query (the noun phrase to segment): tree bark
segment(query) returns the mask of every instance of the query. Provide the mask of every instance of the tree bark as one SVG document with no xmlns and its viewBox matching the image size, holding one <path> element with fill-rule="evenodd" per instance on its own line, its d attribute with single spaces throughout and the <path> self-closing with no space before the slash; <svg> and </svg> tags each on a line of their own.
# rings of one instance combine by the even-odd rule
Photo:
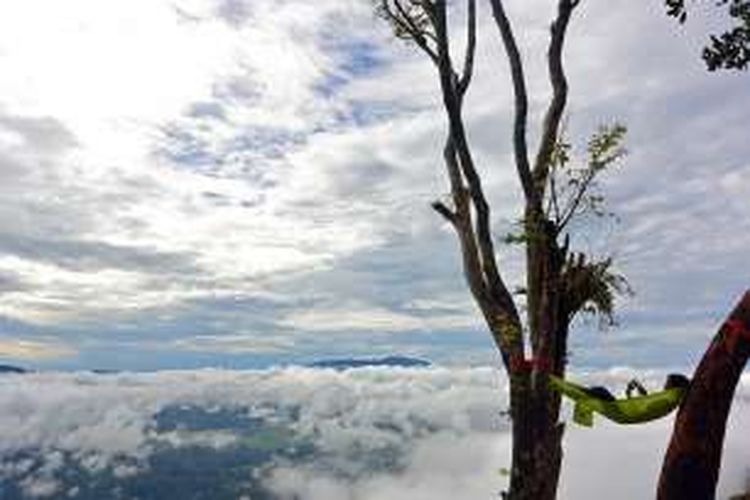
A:
<svg viewBox="0 0 750 500">
<path fill-rule="evenodd" d="M 694 374 L 690 387 L 677 415 L 670 444 L 663 463 L 657 496 L 658 500 L 713 500 L 719 473 L 726 422 L 736 386 L 750 354 L 750 291 L 748 291 L 732 312 L 710 344 Z"/>
<path fill-rule="evenodd" d="M 562 440 L 564 428 L 564 423 L 556 423 L 552 426 L 528 425 L 513 424 L 513 466 L 511 479 L 510 492 L 504 497 L 510 500 L 552 500 L 556 499 L 556 494 L 562 457 Z"/>
</svg>

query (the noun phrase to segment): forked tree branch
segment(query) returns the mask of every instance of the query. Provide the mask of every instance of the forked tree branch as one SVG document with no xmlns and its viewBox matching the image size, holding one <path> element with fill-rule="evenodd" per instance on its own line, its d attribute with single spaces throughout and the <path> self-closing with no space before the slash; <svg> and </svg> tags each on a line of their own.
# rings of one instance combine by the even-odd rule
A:
<svg viewBox="0 0 750 500">
<path fill-rule="evenodd" d="M 435 200 L 437 201 L 432 202 L 431 207 L 448 222 L 454 225 L 456 224 L 457 214 L 450 209 L 440 200 Z"/>
<path fill-rule="evenodd" d="M 458 229 L 459 218 L 463 219 L 470 218 L 468 211 L 462 210 L 462 205 L 459 198 L 464 195 L 465 190 L 459 166 L 456 157 L 456 152 L 451 133 L 449 132 L 443 152 L 443 156 L 451 187 L 451 196 L 454 206 L 454 210 L 449 209 L 445 204 L 438 200 L 432 203 L 431 207 L 435 210 L 457 229 Z"/>
<path fill-rule="evenodd" d="M 510 314 L 516 313 L 515 305 L 509 292 L 498 271 L 490 227 L 490 208 L 484 194 L 480 177 L 475 168 L 474 163 L 468 144 L 461 114 L 462 99 L 458 91 L 456 78 L 450 56 L 447 31 L 446 9 L 445 0 L 436 0 L 434 4 L 436 17 L 435 33 L 438 39 L 438 66 L 444 105 L 448 115 L 451 138 L 457 154 L 459 166 L 468 186 L 473 207 L 476 214 L 476 237 L 483 275 L 488 288 L 494 299 Z"/>
<path fill-rule="evenodd" d="M 465 277 L 471 292 L 489 325 L 506 367 L 510 370 L 510 360 L 523 357 L 524 343 L 520 318 L 514 300 L 499 272 L 491 234 L 490 209 L 484 194 L 480 177 L 476 170 L 468 142 L 462 116 L 463 99 L 472 80 L 476 47 L 476 0 L 467 0 L 467 40 L 461 75 L 457 73 L 451 60 L 448 37 L 446 0 L 378 0 L 380 14 L 393 25 L 397 36 L 414 42 L 422 51 L 426 53 L 437 67 L 444 107 L 448 118 L 449 132 L 444 151 L 444 159 L 451 187 L 452 208 L 441 201 L 434 202 L 431 207 L 455 228 L 460 243 Z"/>
<path fill-rule="evenodd" d="M 455 211 L 455 226 L 461 245 L 465 274 L 471 290 L 483 313 L 492 327 L 493 335 L 506 363 L 513 355 L 523 354 L 523 339 L 521 335 L 504 335 L 499 332 L 498 325 L 512 326 L 511 330 L 520 330 L 520 321 L 514 301 L 498 270 L 490 228 L 490 210 L 469 148 L 462 117 L 462 92 L 459 88 L 459 81 L 451 61 L 448 39 L 445 0 L 436 0 L 433 5 L 434 25 L 437 40 L 438 66 L 442 96 L 449 123 L 449 138 L 446 145 L 445 158 L 450 178 Z"/>
</svg>

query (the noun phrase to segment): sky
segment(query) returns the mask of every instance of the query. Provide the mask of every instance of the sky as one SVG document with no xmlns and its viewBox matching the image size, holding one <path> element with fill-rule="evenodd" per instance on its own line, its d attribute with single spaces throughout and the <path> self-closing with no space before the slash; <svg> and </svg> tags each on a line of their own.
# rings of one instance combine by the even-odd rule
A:
<svg viewBox="0 0 750 500">
<path fill-rule="evenodd" d="M 511 465 L 509 422 L 499 414 L 508 404 L 507 392 L 496 390 L 508 383 L 501 372 L 487 367 L 435 367 L 424 369 L 367 368 L 340 372 L 300 367 L 259 370 L 193 370 L 97 375 L 83 372 L 69 373 L 47 372 L 0 378 L 0 458 L 31 450 L 30 455 L 0 461 L 0 478 L 19 478 L 25 498 L 75 498 L 76 491 L 62 479 L 71 479 L 71 460 L 95 478 L 109 470 L 122 480 L 149 472 L 150 460 L 166 443 L 184 453 L 232 453 L 241 438 L 242 426 L 215 426 L 201 432 L 180 432 L 180 428 L 157 433 L 155 414 L 169 408 L 202 408 L 219 416 L 222 410 L 249 418 L 270 418 L 316 449 L 312 460 L 273 460 L 258 476 L 277 499 L 336 500 L 495 498 L 509 480 L 498 471 Z M 593 429 L 567 424 L 559 493 L 561 500 L 628 499 L 653 497 L 674 416 L 635 426 L 614 425 L 596 416 Z M 746 445 L 746 430 L 750 422 L 750 378 L 745 374 L 739 383 L 727 427 L 717 498 L 723 499 L 747 490 L 750 450 Z M 612 369 L 582 376 L 583 383 L 603 383 L 620 391 L 636 372 L 650 389 L 661 385 L 665 373 Z M 379 457 L 385 456 L 391 468 L 378 466 Z M 566 404 L 563 417 L 569 421 L 572 408 Z"/>
<path fill-rule="evenodd" d="M 446 130 L 434 70 L 412 47 L 394 39 L 367 0 L 138 0 L 113 2 L 24 0 L 0 5 L 0 361 L 41 369 L 249 368 L 352 355 L 409 354 L 451 365 L 497 364 L 497 356 L 462 280 L 455 237 L 428 205 L 448 192 L 440 151 Z M 599 125 L 617 120 L 628 125 L 628 157 L 601 184 L 618 222 L 580 224 L 575 248 L 599 255 L 612 255 L 637 294 L 619 303 L 619 327 L 601 332 L 592 321 L 577 323 L 571 341 L 573 367 L 687 367 L 695 364 L 720 321 L 750 285 L 747 257 L 750 244 L 749 73 L 708 74 L 698 54 L 709 32 L 723 26 L 721 17 L 696 15 L 683 27 L 665 17 L 660 2 L 586 0 L 576 9 L 564 55 L 571 88 L 565 124 L 576 154 Z M 465 103 L 466 125 L 492 205 L 495 235 L 509 231 L 519 216 L 520 191 L 511 160 L 512 95 L 502 48 L 485 2 L 479 2 L 480 30 L 475 80 Z M 552 0 L 507 1 L 529 77 L 531 107 L 529 140 L 534 145 L 549 90 L 544 69 L 544 52 L 554 8 Z M 519 250 L 498 245 L 500 263 L 510 285 L 522 283 Z M 463 13 L 452 10 L 451 27 L 460 50 Z"/>
</svg>

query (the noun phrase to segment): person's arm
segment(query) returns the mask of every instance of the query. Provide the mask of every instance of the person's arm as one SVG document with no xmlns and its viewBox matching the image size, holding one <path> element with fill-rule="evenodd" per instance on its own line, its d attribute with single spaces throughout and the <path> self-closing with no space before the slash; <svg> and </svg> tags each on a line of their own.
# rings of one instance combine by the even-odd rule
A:
<svg viewBox="0 0 750 500">
<path fill-rule="evenodd" d="M 634 378 L 635 379 L 631 379 L 626 388 L 626 397 L 629 399 L 633 397 L 633 391 L 637 391 L 639 396 L 644 396 L 648 395 L 648 391 L 644 387 L 638 380 Z"/>
</svg>

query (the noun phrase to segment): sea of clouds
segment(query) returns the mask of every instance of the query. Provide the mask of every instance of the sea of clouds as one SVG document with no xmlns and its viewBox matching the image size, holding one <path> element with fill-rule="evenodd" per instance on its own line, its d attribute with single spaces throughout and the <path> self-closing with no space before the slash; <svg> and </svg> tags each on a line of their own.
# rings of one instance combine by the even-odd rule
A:
<svg viewBox="0 0 750 500">
<path fill-rule="evenodd" d="M 302 462 L 279 460 L 263 471 L 264 485 L 280 499 L 337 500 L 498 498 L 508 479 L 499 471 L 509 466 L 509 424 L 503 413 L 507 406 L 506 378 L 492 368 L 365 368 L 342 371 L 294 367 L 253 371 L 206 370 L 108 374 L 78 373 L 40 373 L 0 377 L 0 481 L 19 480 L 27 498 L 74 498 L 77 491 L 63 491 L 57 478 L 65 456 L 74 458 L 91 471 L 109 468 L 117 478 L 143 474 L 156 442 L 167 440 L 174 446 L 196 443 L 219 449 L 232 445 L 236 437 L 227 429 L 192 434 L 188 444 L 179 432 L 155 434 L 154 417 L 161 409 L 183 405 L 208 409 L 241 408 L 249 415 L 283 423 L 316 447 L 316 459 Z M 569 424 L 565 438 L 565 454 L 559 498 L 580 500 L 652 498 L 673 417 L 644 425 L 620 427 L 599 419 L 592 430 Z M 728 425 L 719 491 L 719 499 L 743 490 L 750 464 L 747 429 L 750 424 L 750 377 L 746 373 L 738 388 Z M 652 388 L 660 387 L 665 373 L 654 371 L 638 373 L 622 368 L 600 372 L 575 374 L 575 379 L 620 390 L 636 374 Z M 17 458 L 25 450 L 35 450 L 45 459 L 42 467 Z M 388 457 L 387 467 L 377 463 L 376 457 Z M 569 420 L 571 407 L 565 406 L 565 418 Z"/>
</svg>

